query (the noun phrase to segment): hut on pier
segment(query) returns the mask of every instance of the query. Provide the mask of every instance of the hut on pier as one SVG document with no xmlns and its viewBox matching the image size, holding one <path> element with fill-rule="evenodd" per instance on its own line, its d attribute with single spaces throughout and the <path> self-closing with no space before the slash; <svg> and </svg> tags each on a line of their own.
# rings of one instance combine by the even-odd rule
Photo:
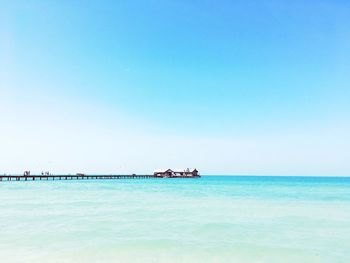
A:
<svg viewBox="0 0 350 263">
<path fill-rule="evenodd" d="M 180 175 L 181 176 L 194 177 L 198 177 L 199 175 L 198 170 L 194 168 L 195 169 L 186 168 L 188 169 L 181 170 L 183 171 L 179 170 L 181 171 L 176 171 L 175 173 Z"/>
<path fill-rule="evenodd" d="M 185 169 L 180 169 L 174 170 L 170 169 L 164 170 L 158 170 L 154 172 L 154 176 L 158 177 L 167 178 L 186 177 L 200 177 L 197 169 L 192 169 L 189 168 Z"/>
<path fill-rule="evenodd" d="M 168 170 L 158 170 L 154 171 L 154 176 L 159 177 L 165 178 L 174 177 L 174 171 L 170 169 L 166 169 Z"/>
</svg>

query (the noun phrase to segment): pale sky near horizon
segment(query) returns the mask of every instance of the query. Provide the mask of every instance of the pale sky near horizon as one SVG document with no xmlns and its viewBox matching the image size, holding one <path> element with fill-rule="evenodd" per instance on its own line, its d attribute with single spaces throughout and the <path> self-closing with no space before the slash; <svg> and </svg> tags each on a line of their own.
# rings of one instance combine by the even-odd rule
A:
<svg viewBox="0 0 350 263">
<path fill-rule="evenodd" d="M 196 167 L 202 174 L 307 175 L 350 175 L 350 2 L 341 0 L 297 1 L 280 0 L 240 1 L 151 0 L 111 1 L 0 1 L 0 173 L 20 173 L 28 169 L 34 172 L 49 171 L 56 173 L 149 173 L 156 169 Z"/>
</svg>

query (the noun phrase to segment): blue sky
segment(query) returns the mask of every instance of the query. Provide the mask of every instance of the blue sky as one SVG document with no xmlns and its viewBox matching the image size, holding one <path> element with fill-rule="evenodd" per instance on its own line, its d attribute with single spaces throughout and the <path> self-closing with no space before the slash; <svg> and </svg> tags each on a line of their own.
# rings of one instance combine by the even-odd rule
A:
<svg viewBox="0 0 350 263">
<path fill-rule="evenodd" d="M 0 101 L 3 109 L 0 114 L 1 172 L 13 173 L 28 169 L 35 171 L 48 170 L 55 172 L 150 172 L 161 167 L 197 167 L 202 173 L 213 174 L 328 175 L 350 175 L 350 14 L 350 4 L 346 1 L 151 1 L 0 1 Z"/>
</svg>

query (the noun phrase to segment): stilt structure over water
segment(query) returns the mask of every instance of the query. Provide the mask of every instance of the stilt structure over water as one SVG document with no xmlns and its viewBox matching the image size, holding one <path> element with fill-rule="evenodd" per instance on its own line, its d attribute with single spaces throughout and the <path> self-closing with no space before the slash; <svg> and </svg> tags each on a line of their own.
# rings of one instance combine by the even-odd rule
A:
<svg viewBox="0 0 350 263">
<path fill-rule="evenodd" d="M 197 169 L 192 169 L 188 168 L 186 169 L 181 170 L 183 169 L 171 170 L 173 169 L 159 170 L 155 171 L 154 174 L 155 177 L 168 178 L 198 178 L 200 177 L 199 173 Z"/>
</svg>

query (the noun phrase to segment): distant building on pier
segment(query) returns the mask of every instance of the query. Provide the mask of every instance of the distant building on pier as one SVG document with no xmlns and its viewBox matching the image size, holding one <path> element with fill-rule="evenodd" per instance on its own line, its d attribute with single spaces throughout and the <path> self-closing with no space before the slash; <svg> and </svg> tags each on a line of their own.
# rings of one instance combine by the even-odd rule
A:
<svg viewBox="0 0 350 263">
<path fill-rule="evenodd" d="M 167 178 L 186 177 L 200 177 L 199 173 L 197 169 L 192 169 L 188 168 L 183 170 L 179 169 L 175 170 L 170 169 L 164 170 L 158 170 L 154 172 L 154 176 L 158 177 Z"/>
</svg>

